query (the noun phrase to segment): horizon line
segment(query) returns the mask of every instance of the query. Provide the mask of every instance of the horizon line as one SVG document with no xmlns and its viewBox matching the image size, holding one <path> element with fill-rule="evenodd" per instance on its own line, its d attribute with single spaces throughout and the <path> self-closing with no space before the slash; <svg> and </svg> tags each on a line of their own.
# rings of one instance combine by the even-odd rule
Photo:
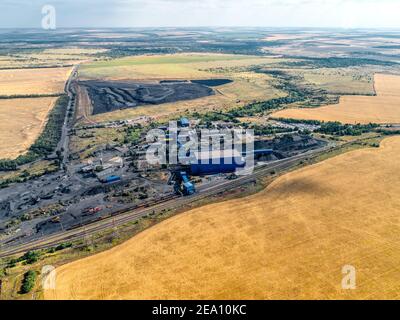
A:
<svg viewBox="0 0 400 320">
<path fill-rule="evenodd" d="M 304 30 L 308 29 L 319 30 L 333 30 L 337 29 L 344 30 L 387 30 L 400 31 L 400 27 L 343 27 L 339 26 L 331 27 L 322 27 L 282 26 L 232 26 L 228 25 L 222 26 L 223 25 L 219 26 L 126 26 L 122 27 L 100 26 L 76 26 L 70 27 L 64 26 L 58 27 L 53 30 L 46 30 L 40 27 L 0 27 L 0 30 L 40 30 L 44 31 L 53 32 L 62 29 L 197 29 L 202 29 L 206 28 L 211 29 L 226 28 L 249 29 L 300 29 Z"/>
</svg>

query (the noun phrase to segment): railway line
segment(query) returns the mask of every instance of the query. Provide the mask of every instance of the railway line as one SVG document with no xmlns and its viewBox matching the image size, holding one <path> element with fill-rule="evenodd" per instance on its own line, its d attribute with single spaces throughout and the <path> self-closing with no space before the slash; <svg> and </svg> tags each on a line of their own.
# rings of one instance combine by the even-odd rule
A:
<svg viewBox="0 0 400 320">
<path fill-rule="evenodd" d="M 216 185 L 200 188 L 197 194 L 186 197 L 171 196 L 169 200 L 163 199 L 158 203 L 142 208 L 129 208 L 122 211 L 116 212 L 109 216 L 100 220 L 84 225 L 78 225 L 67 230 L 47 236 L 29 240 L 23 243 L 13 244 L 0 246 L 0 258 L 2 258 L 26 252 L 32 250 L 46 249 L 68 241 L 77 241 L 100 232 L 114 229 L 120 227 L 125 224 L 135 221 L 153 214 L 175 209 L 180 209 L 206 198 L 211 197 L 230 190 L 236 189 L 247 184 L 255 181 L 268 175 L 273 171 L 285 171 L 297 165 L 302 161 L 315 157 L 325 152 L 335 149 L 337 147 L 331 146 L 326 147 L 308 152 L 294 157 L 280 160 L 259 167 L 251 174 L 246 176 L 242 176 L 234 180 L 225 181 Z"/>
<path fill-rule="evenodd" d="M 271 171 L 276 171 L 283 172 L 297 165 L 302 161 L 312 158 L 336 148 L 341 148 L 353 142 L 349 142 L 338 146 L 330 144 L 324 147 L 312 150 L 302 154 L 293 157 L 275 161 L 255 168 L 254 172 L 248 175 L 240 177 L 234 180 L 227 180 L 214 185 L 200 186 L 196 194 L 186 197 L 181 197 L 172 194 L 150 203 L 144 203 L 140 206 L 132 206 L 109 214 L 86 224 L 78 224 L 49 235 L 22 236 L 10 242 L 6 242 L 0 243 L 0 258 L 6 257 L 27 252 L 25 251 L 44 249 L 52 247 L 68 241 L 77 241 L 96 234 L 100 232 L 120 227 L 127 223 L 135 221 L 153 214 L 159 214 L 165 211 L 180 209 L 199 201 L 240 187 L 264 177 L 270 175 Z M 73 175 L 68 164 L 68 129 L 71 124 L 66 116 L 63 128 L 63 134 L 60 142 L 58 148 L 62 153 L 63 157 L 63 164 L 67 174 L 72 177 Z M 68 81 L 65 90 L 71 99 L 67 110 L 73 111 L 75 107 L 75 98 L 76 94 L 71 85 L 77 74 L 77 68 L 74 68 Z"/>
</svg>

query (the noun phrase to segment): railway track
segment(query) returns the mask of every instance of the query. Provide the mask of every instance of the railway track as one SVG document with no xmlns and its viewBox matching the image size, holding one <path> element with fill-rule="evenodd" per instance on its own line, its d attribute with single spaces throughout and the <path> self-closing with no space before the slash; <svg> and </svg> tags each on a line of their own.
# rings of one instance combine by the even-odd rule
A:
<svg viewBox="0 0 400 320">
<path fill-rule="evenodd" d="M 270 174 L 272 170 L 279 171 L 288 170 L 306 159 L 310 159 L 323 153 L 334 149 L 335 147 L 328 146 L 323 148 L 290 158 L 276 161 L 258 168 L 251 175 L 238 177 L 236 180 L 225 181 L 219 184 L 204 188 L 200 188 L 198 193 L 192 196 L 186 197 L 182 197 L 174 196 L 169 200 L 158 203 L 145 208 L 138 208 L 126 209 L 115 213 L 108 217 L 98 221 L 92 222 L 86 225 L 80 225 L 61 232 L 22 243 L 10 245 L 3 245 L 0 249 L 0 258 L 6 257 L 26 252 L 32 250 L 46 249 L 68 241 L 73 241 L 80 240 L 100 232 L 117 228 L 125 224 L 156 213 L 160 213 L 164 211 L 183 208 L 193 203 L 209 197 L 217 195 L 230 190 L 236 189 L 249 183 L 253 182 Z"/>
</svg>

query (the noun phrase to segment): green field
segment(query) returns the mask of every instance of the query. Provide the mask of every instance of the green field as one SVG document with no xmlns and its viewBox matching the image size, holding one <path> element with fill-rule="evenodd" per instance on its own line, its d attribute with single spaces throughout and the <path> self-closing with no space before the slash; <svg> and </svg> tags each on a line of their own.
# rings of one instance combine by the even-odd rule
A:
<svg viewBox="0 0 400 320">
<path fill-rule="evenodd" d="M 209 54 L 175 54 L 173 55 L 165 55 L 161 56 L 157 55 L 147 56 L 137 56 L 105 61 L 98 61 L 84 66 L 83 70 L 86 69 L 96 68 L 111 67 L 122 66 L 143 65 L 172 64 L 195 63 L 204 62 L 238 60 L 242 60 L 252 58 L 257 58 L 257 57 L 238 55 Z"/>
<path fill-rule="evenodd" d="M 253 65 L 267 64 L 270 65 L 279 62 L 271 58 L 260 57 L 239 55 L 215 54 L 176 54 L 172 55 L 136 56 L 104 61 L 98 61 L 82 65 L 80 69 L 80 78 L 111 79 L 153 80 L 168 79 L 181 79 L 190 80 L 190 79 L 222 77 L 220 71 L 227 68 L 247 67 Z"/>
<path fill-rule="evenodd" d="M 81 79 L 121 80 L 144 81 L 158 81 L 172 79 L 190 80 L 199 79 L 229 79 L 233 82 L 215 88 L 215 95 L 193 100 L 181 101 L 151 106 L 142 106 L 120 110 L 104 114 L 93 116 L 92 120 L 101 122 L 131 118 L 139 116 L 149 116 L 157 118 L 168 118 L 169 115 L 195 111 L 200 112 L 206 112 L 213 109 L 224 110 L 246 105 L 255 101 L 264 101 L 284 95 L 282 91 L 274 88 L 271 82 L 272 76 L 253 72 L 250 67 L 257 66 L 272 66 L 278 64 L 282 60 L 269 57 L 262 57 L 222 54 L 175 54 L 171 55 L 138 56 L 123 58 L 114 60 L 89 63 L 84 65 L 80 68 L 79 75 Z"/>
</svg>

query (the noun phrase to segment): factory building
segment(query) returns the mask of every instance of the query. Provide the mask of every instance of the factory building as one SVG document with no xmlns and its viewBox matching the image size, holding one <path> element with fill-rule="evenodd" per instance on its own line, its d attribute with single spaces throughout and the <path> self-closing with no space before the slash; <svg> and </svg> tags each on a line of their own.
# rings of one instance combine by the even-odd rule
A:
<svg viewBox="0 0 400 320">
<path fill-rule="evenodd" d="M 245 168 L 246 162 L 242 155 L 236 150 L 215 150 L 213 151 L 209 151 L 195 152 L 193 158 L 190 162 L 190 173 L 195 176 L 208 175 L 224 173 L 231 173 L 235 172 L 238 168 Z"/>
</svg>

